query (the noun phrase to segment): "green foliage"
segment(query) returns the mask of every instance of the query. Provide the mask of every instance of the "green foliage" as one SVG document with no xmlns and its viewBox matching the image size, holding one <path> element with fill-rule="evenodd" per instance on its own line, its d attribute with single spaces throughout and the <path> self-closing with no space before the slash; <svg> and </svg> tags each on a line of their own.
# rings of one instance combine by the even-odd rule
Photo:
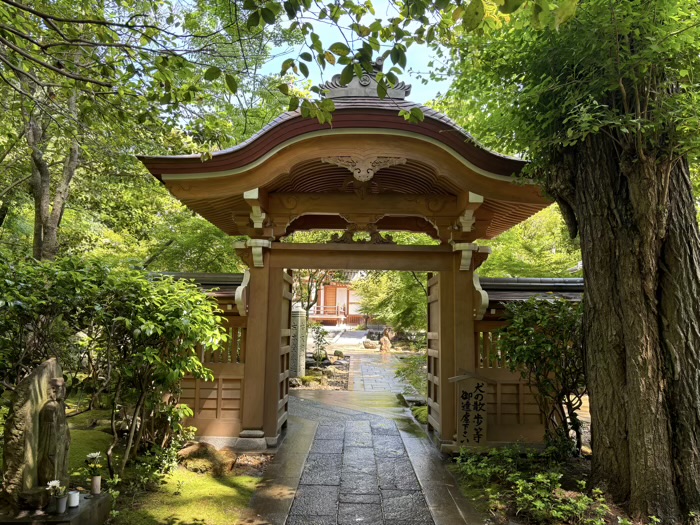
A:
<svg viewBox="0 0 700 525">
<path fill-rule="evenodd" d="M 427 396 L 428 385 L 427 378 L 427 352 L 421 352 L 407 357 L 402 357 L 395 371 L 395 376 L 399 379 L 409 384 L 421 395 Z"/>
<path fill-rule="evenodd" d="M 322 361 L 327 358 L 326 348 L 330 342 L 327 340 L 328 333 L 320 323 L 311 323 L 310 330 L 312 335 L 313 351 L 313 356 L 319 366 L 320 366 Z"/>
<path fill-rule="evenodd" d="M 575 433 L 577 451 L 581 449 L 581 425 L 576 413 L 582 403 L 581 398 L 586 394 L 585 365 L 582 335 L 582 305 L 558 298 L 532 298 L 525 302 L 510 302 L 506 308 L 509 324 L 499 331 L 498 348 L 504 355 L 511 371 L 518 371 L 533 389 L 541 411 L 545 418 L 545 429 L 550 442 L 568 441 L 571 429 Z"/>
<path fill-rule="evenodd" d="M 72 476 L 80 475 L 80 483 L 84 484 L 89 483 L 89 479 L 84 470 L 86 455 L 92 452 L 99 451 L 104 457 L 111 443 L 112 438 L 109 434 L 98 430 L 77 428 L 71 428 L 70 468 L 70 472 Z M 72 417 L 69 421 L 72 427 Z"/>
<path fill-rule="evenodd" d="M 142 447 L 150 451 L 160 471 L 166 471 L 167 457 L 187 433 L 181 422 L 192 413 L 190 409 L 177 403 L 180 380 L 187 374 L 206 380 L 213 376 L 199 361 L 199 352 L 211 348 L 217 348 L 226 337 L 215 303 L 192 283 L 154 276 L 141 271 L 110 269 L 102 265 L 61 258 L 55 262 L 36 262 L 0 263 L 0 302 L 4 315 L 0 317 L 0 362 L 7 387 L 14 385 L 47 357 L 59 357 L 71 387 L 89 393 L 92 406 L 105 396 L 111 408 L 113 443 L 107 454 L 110 473 L 114 474 L 111 453 L 126 431 L 125 449 L 121 461 L 122 476 L 127 463 Z M 123 426 L 117 431 L 117 420 Z"/>
<path fill-rule="evenodd" d="M 307 375 L 300 378 L 304 386 L 308 386 L 314 383 L 320 383 L 321 381 L 321 377 L 320 375 L 316 376 L 312 375 Z"/>
<path fill-rule="evenodd" d="M 427 324 L 427 274 L 421 272 L 369 271 L 365 277 L 353 282 L 353 288 L 360 297 L 360 312 L 378 321 L 393 327 L 397 332 L 413 332 L 426 330 Z"/>
<path fill-rule="evenodd" d="M 479 270 L 479 275 L 486 277 L 569 277 L 582 274 L 579 272 L 572 272 L 581 260 L 581 255 L 577 240 L 571 240 L 557 205 L 553 205 L 503 233 L 494 240 L 483 242 L 492 248 L 493 252 Z"/>
<path fill-rule="evenodd" d="M 112 522 L 116 525 L 147 525 L 171 523 L 180 523 L 184 524 L 205 523 L 209 525 L 228 525 L 241 519 L 261 478 L 249 476 L 229 474 L 222 477 L 216 477 L 212 475 L 195 473 L 180 467 L 163 481 L 155 492 L 141 492 L 130 498 L 121 498 L 118 513 Z M 183 493 L 178 496 L 174 495 L 179 490 Z"/>
<path fill-rule="evenodd" d="M 58 357 L 66 369 L 75 371 L 79 368 L 81 340 L 76 336 L 92 322 L 101 286 L 106 277 L 105 268 L 83 264 L 67 259 L 55 263 L 21 262 L 13 264 L 0 261 L 0 308 L 4 314 L 0 318 L 0 374 L 3 378 L 3 388 L 13 386 L 31 372 L 34 367 L 50 357 Z M 69 385 L 69 393 L 72 386 L 72 381 Z"/>
<path fill-rule="evenodd" d="M 699 143 L 695 130 L 698 126 L 697 102 L 698 86 L 695 77 L 700 61 L 700 28 L 696 23 L 697 5 L 693 0 L 648 2 L 643 0 L 611 2 L 603 0 L 581 1 L 575 17 L 556 31 L 536 31 L 524 13 L 517 14 L 511 23 L 487 32 L 469 34 L 451 50 L 451 71 L 458 77 L 448 97 L 457 102 L 464 115 L 473 115 L 475 136 L 504 152 L 523 152 L 541 168 L 556 167 L 561 150 L 579 143 L 592 134 L 607 133 L 621 146 L 673 155 L 697 151 Z"/>
<path fill-rule="evenodd" d="M 497 514 L 516 515 L 530 523 L 541 524 L 603 525 L 610 512 L 600 490 L 594 489 L 589 495 L 585 491 L 585 482 L 579 481 L 579 492 L 565 491 L 561 488 L 562 469 L 566 466 L 553 460 L 554 455 L 548 450 L 538 453 L 517 447 L 506 447 L 492 450 L 485 454 L 471 452 L 463 448 L 457 460 L 457 471 L 464 483 L 471 487 L 486 488 L 485 492 L 492 512 Z"/>
<path fill-rule="evenodd" d="M 417 406 L 411 407 L 412 414 L 418 422 L 424 425 L 428 424 L 428 409 L 427 404 L 423 406 Z"/>
</svg>

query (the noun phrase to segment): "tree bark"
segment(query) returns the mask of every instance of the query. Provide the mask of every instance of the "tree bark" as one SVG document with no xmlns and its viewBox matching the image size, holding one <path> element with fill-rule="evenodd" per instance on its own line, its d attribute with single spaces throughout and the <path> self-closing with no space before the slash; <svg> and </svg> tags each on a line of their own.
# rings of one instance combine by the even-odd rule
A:
<svg viewBox="0 0 700 525">
<path fill-rule="evenodd" d="M 700 241 L 686 164 L 638 154 L 634 148 L 624 149 L 607 135 L 599 134 L 564 152 L 562 164 L 548 175 L 546 187 L 561 205 L 572 233 L 580 232 L 585 279 L 584 324 L 587 378 L 590 396 L 593 455 L 592 476 L 594 483 L 602 484 L 618 502 L 628 502 L 633 517 L 647 519 L 652 515 L 669 522 L 693 521 L 693 513 L 700 516 L 700 447 L 698 443 L 700 432 L 698 352 L 700 348 L 698 295 L 700 291 Z"/>
<path fill-rule="evenodd" d="M 26 135 L 31 152 L 31 187 L 34 200 L 34 216 L 33 257 L 39 260 L 56 258 L 59 247 L 58 234 L 70 191 L 70 186 L 80 163 L 80 148 L 77 138 L 73 137 L 70 141 L 63 164 L 62 176 L 57 186 L 52 199 L 51 190 L 51 169 L 45 157 L 45 152 L 51 139 L 47 134 L 47 126 L 41 122 L 38 114 L 30 114 L 28 121 Z M 78 118 L 76 94 L 69 100 L 69 108 L 73 117 Z"/>
</svg>

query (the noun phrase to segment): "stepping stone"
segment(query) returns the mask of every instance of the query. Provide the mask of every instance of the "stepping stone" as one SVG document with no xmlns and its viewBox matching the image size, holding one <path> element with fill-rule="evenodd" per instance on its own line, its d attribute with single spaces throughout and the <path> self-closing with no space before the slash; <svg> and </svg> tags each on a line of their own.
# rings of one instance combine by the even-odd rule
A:
<svg viewBox="0 0 700 525">
<path fill-rule="evenodd" d="M 373 525 L 382 523 L 382 507 L 378 504 L 340 503 L 338 514 L 338 525 L 355 525 L 358 523 L 364 523 Z"/>
<path fill-rule="evenodd" d="M 399 436 L 374 435 L 374 452 L 377 458 L 384 457 L 397 457 L 406 456 L 406 452 L 404 447 L 403 442 Z"/>
<path fill-rule="evenodd" d="M 331 486 L 340 484 L 340 477 L 342 461 L 342 454 L 309 454 L 302 475 L 300 482 L 301 485 L 322 485 Z"/>
<path fill-rule="evenodd" d="M 355 473 L 343 473 L 340 486 L 340 493 L 347 494 L 379 494 L 378 480 L 375 474 Z"/>
<path fill-rule="evenodd" d="M 363 447 L 368 448 L 373 446 L 372 434 L 368 432 L 349 432 L 345 431 L 345 446 L 350 447 Z"/>
<path fill-rule="evenodd" d="M 377 467 L 379 483 L 380 488 L 384 490 L 420 490 L 421 488 L 410 461 L 407 456 L 397 458 L 381 458 L 377 463 Z"/>
<path fill-rule="evenodd" d="M 430 512 L 423 495 L 420 491 L 382 490 L 382 508 L 385 520 L 403 520 L 403 522 L 411 522 L 411 520 L 433 524 L 433 522 Z"/>
<path fill-rule="evenodd" d="M 324 440 L 320 440 L 318 439 L 313 442 L 310 453 L 319 454 L 341 454 L 343 451 L 343 440 L 330 440 L 332 439 Z"/>
<path fill-rule="evenodd" d="M 338 487 L 322 486 L 306 486 L 300 485 L 297 492 L 290 511 L 290 516 L 332 516 L 334 519 L 337 513 L 338 501 Z"/>
</svg>

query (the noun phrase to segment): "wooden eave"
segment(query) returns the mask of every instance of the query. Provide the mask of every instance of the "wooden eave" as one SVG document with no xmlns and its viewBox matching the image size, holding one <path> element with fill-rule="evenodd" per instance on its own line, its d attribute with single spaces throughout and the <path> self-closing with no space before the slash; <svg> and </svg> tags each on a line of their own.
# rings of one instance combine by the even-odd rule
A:
<svg viewBox="0 0 700 525">
<path fill-rule="evenodd" d="M 139 157 L 153 175 L 163 182 L 173 195 L 228 234 L 279 238 L 299 229 L 344 229 L 348 224 L 388 229 L 425 232 L 441 240 L 471 241 L 495 236 L 549 205 L 537 186 L 513 181 L 525 165 L 523 161 L 493 153 L 482 147 L 465 131 L 437 111 L 402 100 L 363 98 L 337 99 L 332 125 L 320 124 L 314 119 L 303 118 L 298 112 L 287 112 L 241 145 L 213 154 L 206 162 L 197 155 L 159 157 Z M 328 157 L 354 155 L 405 157 L 405 164 L 378 170 L 361 195 L 356 186 L 346 184 L 350 171 L 323 161 Z M 422 123 L 411 124 L 398 114 L 400 110 L 420 107 L 426 116 Z M 465 217 L 474 224 L 464 231 Z M 254 199 L 246 198 L 252 190 L 258 196 Z"/>
</svg>

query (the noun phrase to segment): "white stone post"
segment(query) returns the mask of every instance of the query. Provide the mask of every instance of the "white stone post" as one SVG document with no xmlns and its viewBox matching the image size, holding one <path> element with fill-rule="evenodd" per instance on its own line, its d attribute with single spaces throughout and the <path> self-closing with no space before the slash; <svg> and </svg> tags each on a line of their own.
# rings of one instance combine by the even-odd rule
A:
<svg viewBox="0 0 700 525">
<path fill-rule="evenodd" d="M 303 309 L 297 308 L 292 311 L 291 324 L 290 359 L 290 377 L 301 377 L 305 375 L 306 346 L 307 341 L 306 313 Z"/>
</svg>

